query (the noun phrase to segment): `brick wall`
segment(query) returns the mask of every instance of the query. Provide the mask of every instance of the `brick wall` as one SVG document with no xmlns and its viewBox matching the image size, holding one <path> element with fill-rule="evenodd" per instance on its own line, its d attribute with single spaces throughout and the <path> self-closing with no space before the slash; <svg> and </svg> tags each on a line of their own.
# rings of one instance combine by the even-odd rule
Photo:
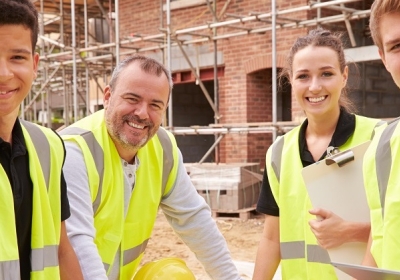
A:
<svg viewBox="0 0 400 280">
<path fill-rule="evenodd" d="M 217 47 L 223 58 L 224 76 L 219 78 L 219 103 L 220 123 L 229 124 L 255 122 L 266 122 L 272 120 L 271 69 L 272 64 L 270 57 L 272 47 L 271 30 L 266 32 L 232 37 L 217 41 Z M 122 38 L 136 34 L 145 35 L 161 34 L 160 27 L 166 25 L 166 13 L 162 12 L 160 0 L 144 0 L 138 1 L 120 0 L 120 29 Z M 220 143 L 219 157 L 220 162 L 260 162 L 263 168 L 265 152 L 271 143 L 272 138 L 270 133 L 262 134 L 229 134 Z M 173 30 L 203 25 L 213 22 L 213 17 L 206 4 L 193 7 L 171 10 L 171 25 Z M 271 5 L 270 0 L 232 0 L 226 8 L 225 16 L 220 19 L 224 21 L 242 16 L 248 16 L 252 13 L 270 13 Z M 285 28 L 277 30 L 278 68 L 283 66 L 286 53 L 297 37 L 307 34 L 306 28 Z M 316 11 L 302 11 L 281 16 L 278 20 L 278 24 L 290 23 L 293 18 L 300 21 L 316 17 Z M 308 5 L 308 0 L 277 0 L 277 10 L 283 10 Z M 294 98 L 292 98 L 292 120 L 299 120 L 303 115 Z M 243 32 L 243 28 L 235 28 L 231 26 L 219 29 L 217 34 L 239 32 Z M 267 25 L 254 21 L 241 26 L 255 28 Z M 217 1 L 217 15 L 219 15 L 227 1 Z M 338 30 L 345 30 L 344 23 L 336 23 L 326 27 L 334 27 Z M 209 53 L 213 52 L 213 42 L 202 43 L 201 47 L 208 46 Z M 336 15 L 342 12 L 328 11 L 324 9 L 322 16 Z M 211 35 L 213 30 L 198 31 L 204 35 Z M 185 38 L 202 38 L 189 33 Z M 145 44 L 135 43 L 136 48 Z M 359 3 L 353 5 L 363 5 Z"/>
</svg>

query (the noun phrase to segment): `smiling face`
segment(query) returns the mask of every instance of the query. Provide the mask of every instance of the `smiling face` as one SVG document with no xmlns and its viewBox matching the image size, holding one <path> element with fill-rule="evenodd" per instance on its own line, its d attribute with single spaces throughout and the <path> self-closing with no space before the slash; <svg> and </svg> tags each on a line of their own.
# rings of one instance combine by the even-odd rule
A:
<svg viewBox="0 0 400 280">
<path fill-rule="evenodd" d="M 393 28 L 395 25 L 396 27 L 400 26 L 400 12 L 395 12 L 387 14 L 383 15 L 380 22 L 380 32 L 383 46 L 383 50 L 379 50 L 380 55 L 385 66 L 388 71 L 391 74 L 394 81 L 400 89 L 400 28 Z"/>
<path fill-rule="evenodd" d="M 21 25 L 0 25 L 0 36 L 1 40 L 0 49 L 0 119 L 7 118 L 14 121 L 17 118 L 20 105 L 29 92 L 31 88 L 33 80 L 36 78 L 37 68 L 39 57 L 37 53 L 33 54 L 31 38 L 31 30 Z"/>
<path fill-rule="evenodd" d="M 138 149 L 144 146 L 155 134 L 161 125 L 167 106 L 170 88 L 168 79 L 163 73 L 159 76 L 151 73 L 147 73 L 140 68 L 139 62 L 133 62 L 122 70 L 113 89 L 108 86 L 105 89 L 104 102 L 106 123 L 109 133 L 113 140 L 121 157 L 128 162 L 132 161 Z"/>
<path fill-rule="evenodd" d="M 292 67 L 291 79 L 292 91 L 295 96 L 300 106 L 305 112 L 308 118 L 313 117 L 333 117 L 338 115 L 340 110 L 339 101 L 342 89 L 346 86 L 348 71 L 347 67 L 341 72 L 337 53 L 329 47 L 321 47 L 309 46 L 300 50 L 294 55 Z"/>
</svg>

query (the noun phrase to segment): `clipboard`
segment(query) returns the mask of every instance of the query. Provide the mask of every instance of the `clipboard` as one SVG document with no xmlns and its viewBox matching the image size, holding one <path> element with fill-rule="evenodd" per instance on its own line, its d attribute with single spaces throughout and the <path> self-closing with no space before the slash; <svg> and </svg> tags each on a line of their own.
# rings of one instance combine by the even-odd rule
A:
<svg viewBox="0 0 400 280">
<path fill-rule="evenodd" d="M 367 141 L 346 151 L 341 152 L 303 168 L 302 175 L 313 207 L 323 208 L 331 211 L 345 220 L 357 222 L 370 222 L 370 214 L 363 182 L 363 175 L 362 171 L 363 161 L 363 157 L 371 141 Z M 361 264 L 368 244 L 360 242 L 349 242 L 338 247 L 327 250 L 332 262 L 346 263 L 351 264 Z M 349 279 L 345 274 L 340 271 L 336 270 L 340 279 Z"/>
<path fill-rule="evenodd" d="M 372 267 L 365 266 L 359 265 L 355 265 L 342 263 L 332 262 L 332 265 L 356 279 L 363 280 L 400 280 L 400 272 L 398 271 L 389 270 Z"/>
</svg>

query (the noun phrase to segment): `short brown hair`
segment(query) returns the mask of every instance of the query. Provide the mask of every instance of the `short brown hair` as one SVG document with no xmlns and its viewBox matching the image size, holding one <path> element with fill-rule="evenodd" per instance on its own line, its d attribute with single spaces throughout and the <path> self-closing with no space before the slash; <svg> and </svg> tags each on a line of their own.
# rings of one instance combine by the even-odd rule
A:
<svg viewBox="0 0 400 280">
<path fill-rule="evenodd" d="M 371 10 L 369 26 L 371 33 L 372 38 L 374 42 L 378 47 L 383 52 L 383 45 L 382 38 L 380 32 L 380 22 L 383 15 L 396 12 L 400 12 L 400 0 L 375 0 L 371 7 Z"/>
</svg>

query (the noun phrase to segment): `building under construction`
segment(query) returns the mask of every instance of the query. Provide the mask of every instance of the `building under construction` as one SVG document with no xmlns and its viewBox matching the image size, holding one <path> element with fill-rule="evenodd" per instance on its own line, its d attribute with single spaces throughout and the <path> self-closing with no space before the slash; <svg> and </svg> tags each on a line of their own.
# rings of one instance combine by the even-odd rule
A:
<svg viewBox="0 0 400 280">
<path fill-rule="evenodd" d="M 80 118 L 102 108 L 103 87 L 108 81 L 115 65 L 125 56 L 136 53 L 143 53 L 161 61 L 173 72 L 174 86 L 164 125 L 175 134 L 184 157 L 185 162 L 258 163 L 263 167 L 266 150 L 276 136 L 283 133 L 299 123 L 303 116 L 291 93 L 290 84 L 279 86 L 277 77 L 281 68 L 285 66 L 285 58 L 289 48 L 297 37 L 305 35 L 308 29 L 319 26 L 344 33 L 347 59 L 356 66 L 350 69 L 351 96 L 359 110 L 359 114 L 372 117 L 389 118 L 397 116 L 400 103 L 400 93 L 381 62 L 368 30 L 368 22 L 372 0 L 342 0 L 322 1 L 294 0 L 71 0 L 35 0 L 35 4 L 40 14 L 40 36 L 37 50 L 40 55 L 40 69 L 32 91 L 22 108 L 22 117 L 55 128 L 61 125 L 67 125 Z"/>
</svg>

